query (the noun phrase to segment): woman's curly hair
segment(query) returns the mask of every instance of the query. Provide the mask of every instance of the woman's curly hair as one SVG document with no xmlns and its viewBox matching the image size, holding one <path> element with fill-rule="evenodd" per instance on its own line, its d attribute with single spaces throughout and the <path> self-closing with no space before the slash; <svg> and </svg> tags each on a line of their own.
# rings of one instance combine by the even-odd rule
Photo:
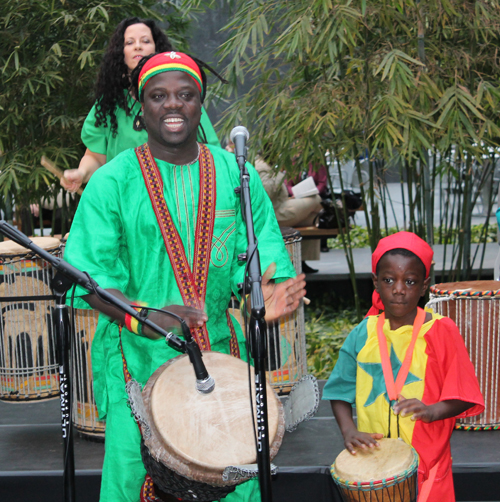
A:
<svg viewBox="0 0 500 502">
<path fill-rule="evenodd" d="M 96 127 L 102 125 L 111 127 L 112 135 L 116 136 L 118 126 L 115 111 L 117 107 L 121 107 L 129 116 L 130 112 L 124 90 L 130 88 L 129 70 L 124 61 L 124 33 L 129 26 L 136 24 L 144 24 L 150 28 L 155 45 L 155 52 L 165 52 L 173 50 L 168 38 L 153 20 L 133 17 L 122 20 L 117 26 L 110 40 L 101 64 L 96 86 Z"/>
</svg>

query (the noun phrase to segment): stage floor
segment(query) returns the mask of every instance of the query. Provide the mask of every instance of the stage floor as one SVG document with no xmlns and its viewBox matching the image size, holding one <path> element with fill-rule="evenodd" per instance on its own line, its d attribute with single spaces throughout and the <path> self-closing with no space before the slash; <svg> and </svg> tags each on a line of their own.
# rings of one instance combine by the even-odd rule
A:
<svg viewBox="0 0 500 502">
<path fill-rule="evenodd" d="M 59 399 L 46 401 L 15 404 L 0 402 L 0 502 L 56 502 L 62 499 L 62 453 L 63 446 L 60 430 Z M 340 500 L 329 474 L 329 466 L 343 447 L 342 438 L 327 402 L 321 402 L 318 412 L 314 418 L 301 424 L 294 433 L 286 433 L 282 446 L 273 463 L 279 467 L 279 473 L 273 481 L 273 502 L 334 501 Z M 477 432 L 455 431 L 452 438 L 453 469 L 458 501 L 500 501 L 500 431 Z M 90 442 L 75 436 L 75 463 L 77 474 L 77 502 L 97 502 L 104 447 L 102 443 Z"/>
</svg>

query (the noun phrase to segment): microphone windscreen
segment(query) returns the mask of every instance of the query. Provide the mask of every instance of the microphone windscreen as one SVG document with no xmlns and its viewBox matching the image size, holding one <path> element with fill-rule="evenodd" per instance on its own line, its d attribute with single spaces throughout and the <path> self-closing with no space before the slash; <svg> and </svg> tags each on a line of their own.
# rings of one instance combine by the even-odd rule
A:
<svg viewBox="0 0 500 502">
<path fill-rule="evenodd" d="M 232 129 L 232 130 L 230 134 L 230 140 L 234 143 L 235 136 L 244 135 L 245 139 L 248 140 L 249 138 L 249 133 L 245 126 L 237 126 Z"/>
</svg>

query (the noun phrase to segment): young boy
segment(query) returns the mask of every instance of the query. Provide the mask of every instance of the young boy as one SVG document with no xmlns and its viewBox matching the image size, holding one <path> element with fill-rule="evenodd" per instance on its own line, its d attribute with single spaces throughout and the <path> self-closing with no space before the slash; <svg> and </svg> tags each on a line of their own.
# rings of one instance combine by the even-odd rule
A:
<svg viewBox="0 0 500 502">
<path fill-rule="evenodd" d="M 332 409 L 343 436 L 346 449 L 355 455 L 357 448 L 372 448 L 378 446 L 377 439 L 384 437 L 400 438 L 414 447 L 419 455 L 419 502 L 427 497 L 427 502 L 455 502 L 451 465 L 450 439 L 456 418 L 476 415 L 484 411 L 484 403 L 472 365 L 457 327 L 451 319 L 417 308 L 420 297 L 424 295 L 429 285 L 433 252 L 429 245 L 413 233 L 399 232 L 381 240 L 372 257 L 372 273 L 374 285 L 373 306 L 366 317 L 348 336 L 340 352 L 338 361 L 324 389 L 322 399 L 331 401 Z M 357 414 L 357 428 L 352 417 L 352 407 L 355 403 Z"/>
</svg>

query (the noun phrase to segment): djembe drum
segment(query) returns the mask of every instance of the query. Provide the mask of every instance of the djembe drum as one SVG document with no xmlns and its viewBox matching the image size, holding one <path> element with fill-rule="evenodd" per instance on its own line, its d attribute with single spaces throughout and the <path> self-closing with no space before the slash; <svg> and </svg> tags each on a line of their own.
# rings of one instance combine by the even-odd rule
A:
<svg viewBox="0 0 500 502">
<path fill-rule="evenodd" d="M 105 422 L 98 419 L 97 407 L 95 403 L 93 389 L 93 379 L 91 359 L 91 348 L 93 339 L 97 326 L 99 313 L 94 310 L 72 309 L 73 332 L 74 336 L 72 346 L 72 361 L 73 417 L 73 423 L 76 429 L 82 437 L 95 441 L 104 441 Z"/>
<path fill-rule="evenodd" d="M 250 403 L 247 363 L 228 355 L 215 352 L 203 352 L 203 360 L 209 374 L 215 379 L 215 388 L 210 394 L 201 394 L 196 389 L 193 367 L 187 355 L 182 355 L 168 361 L 154 372 L 141 393 L 139 388 L 135 393 L 127 383 L 132 410 L 141 425 L 143 439 L 142 452 L 144 464 L 157 489 L 187 501 L 207 501 L 218 500 L 234 490 L 235 485 L 246 479 L 228 475 L 241 466 L 256 463 L 255 440 Z M 272 460 L 278 451 L 284 434 L 283 408 L 276 395 L 268 384 L 267 388 L 270 455 Z M 255 400 L 253 367 L 251 373 L 253 404 Z"/>
<path fill-rule="evenodd" d="M 444 283 L 435 285 L 430 288 L 430 299 L 428 306 L 432 307 L 437 313 L 449 317 L 456 323 L 465 343 L 468 352 L 475 369 L 481 391 L 485 401 L 485 411 L 478 416 L 459 419 L 456 427 L 460 429 L 485 430 L 500 428 L 500 281 L 469 281 L 467 282 Z"/>
<path fill-rule="evenodd" d="M 340 453 L 331 467 L 331 474 L 340 491 L 344 502 L 417 502 L 417 483 L 418 455 L 414 449 L 399 439 L 382 439 L 378 441 L 380 446 L 375 448 L 357 449 L 356 456 L 344 450 Z"/>
<path fill-rule="evenodd" d="M 100 442 L 104 441 L 105 421 L 99 421 L 93 390 L 93 379 L 91 357 L 91 348 L 99 317 L 98 311 L 86 309 L 72 309 L 71 314 L 73 339 L 71 344 L 72 354 L 72 389 L 73 393 L 72 410 L 72 421 L 75 428 L 84 439 Z M 63 255 L 69 232 L 61 240 L 61 247 Z"/>
<path fill-rule="evenodd" d="M 281 318 L 273 324 L 268 324 L 268 380 L 272 388 L 281 395 L 290 392 L 294 384 L 307 374 L 307 364 L 304 313 L 302 302 L 294 312 Z M 283 239 L 293 265 L 297 274 L 301 274 L 301 239 L 300 232 L 291 227 L 280 227 Z M 234 296 L 230 302 L 229 311 L 238 321 L 244 331 L 244 321 L 239 302 Z"/>
<path fill-rule="evenodd" d="M 56 345 L 55 334 L 52 327 L 51 315 L 55 302 L 50 285 L 54 273 L 50 264 L 37 256 L 31 251 L 11 241 L 0 242 L 0 307 L 1 311 L 0 334 L 0 399 L 7 401 L 16 401 L 37 400 L 59 396 L 58 363 L 56 357 Z M 60 257 L 60 240 L 50 237 L 33 237 L 33 243 L 55 256 Z"/>
</svg>

